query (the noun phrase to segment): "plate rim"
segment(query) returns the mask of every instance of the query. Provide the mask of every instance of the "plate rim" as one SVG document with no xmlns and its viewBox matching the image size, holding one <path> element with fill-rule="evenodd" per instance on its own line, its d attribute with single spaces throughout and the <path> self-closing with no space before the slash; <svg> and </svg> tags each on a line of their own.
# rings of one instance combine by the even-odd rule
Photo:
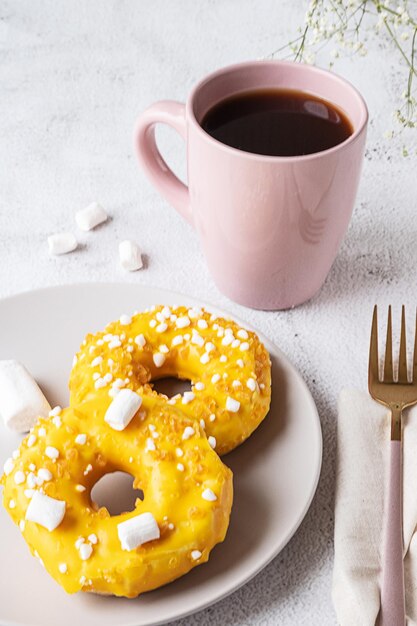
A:
<svg viewBox="0 0 417 626">
<path fill-rule="evenodd" d="M 323 438 L 320 418 L 317 407 L 309 387 L 293 363 L 279 347 L 262 332 L 255 328 L 238 315 L 202 299 L 173 290 L 157 286 L 131 282 L 103 281 L 81 281 L 62 284 L 44 286 L 25 290 L 0 298 L 0 309 L 4 303 L 17 300 L 34 295 L 61 290 L 91 287 L 108 288 L 134 288 L 138 290 L 153 290 L 173 296 L 195 301 L 207 309 L 230 317 L 238 323 L 255 332 L 270 352 L 268 345 L 272 346 L 280 361 L 284 362 L 291 375 L 297 379 L 309 401 L 315 432 L 315 472 L 308 498 L 295 523 L 272 552 L 248 575 L 243 574 L 232 586 L 203 602 L 199 601 L 194 605 L 169 617 L 146 623 L 141 626 L 161 626 L 175 620 L 181 619 L 204 610 L 228 597 L 254 578 L 282 551 L 296 533 L 307 513 L 315 495 L 321 474 L 323 454 Z M 0 615 L 0 626 L 27 626 L 20 622 L 5 622 Z M 132 622 L 124 626 L 137 626 L 137 623 Z"/>
</svg>

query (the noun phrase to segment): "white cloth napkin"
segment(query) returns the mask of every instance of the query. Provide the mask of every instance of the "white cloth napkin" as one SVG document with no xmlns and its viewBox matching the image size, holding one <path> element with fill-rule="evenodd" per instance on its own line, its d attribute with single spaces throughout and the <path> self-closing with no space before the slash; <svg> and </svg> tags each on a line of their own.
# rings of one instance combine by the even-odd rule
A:
<svg viewBox="0 0 417 626">
<path fill-rule="evenodd" d="M 390 416 L 385 408 L 372 400 L 367 393 L 355 390 L 343 390 L 339 400 L 335 513 L 335 557 L 333 579 L 333 600 L 340 626 L 374 626 L 380 607 L 379 590 L 383 533 L 383 517 L 384 501 L 387 489 L 389 464 Z M 403 518 L 405 578 L 407 626 L 417 626 L 417 533 L 415 533 L 417 521 L 417 408 L 413 407 L 404 413 L 403 454 Z"/>
</svg>

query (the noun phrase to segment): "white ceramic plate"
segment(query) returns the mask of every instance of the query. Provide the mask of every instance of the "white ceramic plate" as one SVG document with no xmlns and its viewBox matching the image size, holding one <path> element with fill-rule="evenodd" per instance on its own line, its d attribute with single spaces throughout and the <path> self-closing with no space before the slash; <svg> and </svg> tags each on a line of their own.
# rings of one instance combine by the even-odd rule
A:
<svg viewBox="0 0 417 626">
<path fill-rule="evenodd" d="M 260 571 L 285 545 L 294 533 L 308 510 L 316 488 L 321 467 L 322 441 L 318 414 L 309 390 L 298 373 L 276 346 L 263 337 L 264 342 L 271 355 L 273 371 L 273 400 L 270 413 L 250 439 L 224 459 L 234 472 L 235 497 L 230 525 L 225 542 L 214 549 L 208 563 L 196 568 L 178 581 L 133 600 L 79 593 L 70 597 L 55 583 L 30 554 L 23 539 L 4 509 L 0 505 L 0 625 L 61 626 L 155 626 L 200 610 L 234 591 Z M 73 355 L 87 332 L 97 330 L 122 313 L 145 308 L 156 303 L 198 305 L 203 304 L 183 295 L 152 288 L 126 284 L 86 284 L 38 290 L 0 301 L 0 359 L 14 358 L 23 362 L 39 382 L 51 404 L 65 405 L 67 401 L 67 383 Z M 0 466 L 21 439 L 0 425 Z M 215 307 L 207 306 L 208 310 L 219 311 Z"/>
</svg>

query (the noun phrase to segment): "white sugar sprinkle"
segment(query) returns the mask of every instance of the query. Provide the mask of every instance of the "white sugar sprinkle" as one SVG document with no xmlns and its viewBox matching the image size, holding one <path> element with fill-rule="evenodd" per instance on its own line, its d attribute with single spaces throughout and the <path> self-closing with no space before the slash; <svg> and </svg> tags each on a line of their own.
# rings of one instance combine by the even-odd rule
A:
<svg viewBox="0 0 417 626">
<path fill-rule="evenodd" d="M 249 378 L 246 384 L 248 388 L 252 391 L 255 391 L 256 389 L 256 382 L 253 378 Z"/>
<path fill-rule="evenodd" d="M 185 427 L 182 437 L 183 440 L 186 440 L 193 436 L 195 433 L 194 428 L 193 428 L 189 426 Z"/>
<path fill-rule="evenodd" d="M 78 484 L 75 486 L 75 490 L 80 493 L 85 491 L 86 489 L 86 487 L 80 484 Z"/>
<path fill-rule="evenodd" d="M 149 325 L 151 328 L 155 328 L 157 324 L 157 321 L 155 319 L 151 319 L 149 323 Z"/>
<path fill-rule="evenodd" d="M 222 340 L 222 342 L 221 342 L 223 346 L 227 346 L 233 343 L 233 336 L 229 335 L 225 335 Z"/>
<path fill-rule="evenodd" d="M 113 379 L 113 375 L 109 372 L 104 375 L 103 379 L 107 384 L 111 382 Z"/>
<path fill-rule="evenodd" d="M 213 413 L 214 414 L 210 414 L 209 419 L 210 423 L 211 422 L 215 421 L 216 417 L 217 416 Z"/>
<path fill-rule="evenodd" d="M 103 360 L 102 356 L 96 356 L 91 363 L 91 367 L 95 367 L 100 365 L 101 364 Z"/>
<path fill-rule="evenodd" d="M 21 520 L 19 523 L 19 527 L 22 533 L 25 529 L 25 520 Z"/>
<path fill-rule="evenodd" d="M 45 455 L 54 460 L 58 458 L 59 457 L 59 453 L 58 449 L 52 446 L 47 446 L 45 450 Z"/>
<path fill-rule="evenodd" d="M 145 450 L 146 452 L 151 451 L 155 451 L 156 449 L 155 443 L 154 442 L 152 438 L 148 438 L 147 440 L 146 438 L 146 443 Z"/>
<path fill-rule="evenodd" d="M 62 408 L 59 406 L 55 406 L 49 413 L 49 417 L 53 417 L 58 415 L 62 412 Z"/>
<path fill-rule="evenodd" d="M 18 470 L 14 476 L 14 483 L 15 481 L 16 485 L 20 485 L 25 482 L 25 477 L 24 473 L 20 470 Z"/>
<path fill-rule="evenodd" d="M 193 331 L 193 334 L 191 340 L 192 343 L 197 345 L 201 348 L 204 344 L 204 340 L 202 336 L 198 333 L 195 331 Z"/>
<path fill-rule="evenodd" d="M 75 542 L 75 548 L 79 550 L 81 546 L 82 545 L 86 542 L 85 541 L 84 537 L 79 537 Z"/>
<path fill-rule="evenodd" d="M 176 456 L 180 457 L 184 456 L 182 455 L 184 454 L 182 449 L 180 448 L 176 448 Z"/>
<path fill-rule="evenodd" d="M 97 544 L 98 540 L 98 539 L 95 533 L 93 533 L 88 536 L 88 540 L 93 544 Z"/>
<path fill-rule="evenodd" d="M 207 342 L 205 345 L 205 349 L 208 353 L 213 351 L 214 349 L 215 351 L 215 345 L 211 342 Z"/>
<path fill-rule="evenodd" d="M 204 419 L 200 419 L 200 426 L 203 430 L 204 428 L 205 430 L 206 426 Z"/>
<path fill-rule="evenodd" d="M 190 319 L 186 316 L 182 316 L 177 318 L 176 323 L 177 328 L 184 328 L 189 326 L 190 324 Z"/>
<path fill-rule="evenodd" d="M 171 343 L 171 346 L 177 346 L 183 343 L 183 337 L 182 335 L 178 335 L 174 337 Z"/>
<path fill-rule="evenodd" d="M 156 367 L 161 367 L 164 363 L 166 359 L 165 355 L 162 353 L 158 352 L 153 354 L 153 361 Z"/>
<path fill-rule="evenodd" d="M 38 429 L 38 436 L 42 437 L 46 436 L 46 429 L 43 427 L 42 427 Z"/>
<path fill-rule="evenodd" d="M 240 346 L 240 350 L 243 351 L 248 351 L 249 349 L 249 343 L 247 342 L 243 342 Z"/>
<path fill-rule="evenodd" d="M 42 479 L 43 481 L 47 482 L 51 480 L 52 480 L 52 473 L 46 468 L 40 468 L 37 473 L 38 477 Z"/>
<path fill-rule="evenodd" d="M 130 325 L 132 321 L 132 319 L 129 315 L 123 314 L 122 314 L 119 320 L 120 324 L 123 325 Z"/>
<path fill-rule="evenodd" d="M 202 493 L 202 498 L 207 501 L 215 501 L 217 500 L 217 496 L 216 495 L 210 488 L 206 488 Z"/>
<path fill-rule="evenodd" d="M 243 329 L 239 329 L 238 333 L 237 331 L 237 336 L 241 339 L 247 340 L 249 336 L 246 330 Z"/>
<path fill-rule="evenodd" d="M 136 336 L 134 340 L 137 345 L 143 348 L 145 346 L 146 342 L 146 340 L 143 334 L 140 334 Z"/>
<path fill-rule="evenodd" d="M 211 379 L 211 382 L 214 384 L 216 384 L 220 379 L 221 378 L 219 374 L 214 374 Z"/>
<path fill-rule="evenodd" d="M 208 328 L 208 324 L 207 324 L 206 320 L 202 319 L 199 319 L 197 323 L 197 326 L 201 329 L 206 329 Z"/>
<path fill-rule="evenodd" d="M 12 498 L 9 502 L 9 507 L 10 509 L 14 509 L 16 505 L 15 501 Z"/>
<path fill-rule="evenodd" d="M 194 386 L 196 390 L 201 391 L 202 389 L 203 391 L 205 387 L 204 383 L 200 382 L 196 382 Z"/>
<path fill-rule="evenodd" d="M 238 412 L 240 407 L 240 402 L 230 397 L 227 397 L 226 402 L 226 409 L 231 412 Z"/>
<path fill-rule="evenodd" d="M 235 380 L 232 382 L 232 386 L 235 388 L 238 388 L 242 386 L 242 384 L 239 380 Z"/>
<path fill-rule="evenodd" d="M 59 571 L 61 574 L 65 574 L 67 571 L 67 564 L 65 563 L 60 563 L 58 567 Z"/>
<path fill-rule="evenodd" d="M 208 442 L 212 449 L 215 449 L 217 444 L 216 439 L 214 436 L 209 436 L 208 438 Z"/>
<path fill-rule="evenodd" d="M 169 348 L 164 344 L 163 344 L 159 346 L 159 351 L 164 354 L 170 353 L 169 352 Z"/>
<path fill-rule="evenodd" d="M 120 339 L 113 339 L 108 345 L 109 349 L 114 349 L 122 346 Z"/>
<path fill-rule="evenodd" d="M 27 446 L 30 447 L 31 447 L 35 444 L 36 440 L 36 436 L 32 434 L 28 436 L 27 442 Z"/>
<path fill-rule="evenodd" d="M 85 434 L 78 434 L 75 438 L 75 443 L 80 444 L 78 445 L 83 445 L 86 443 L 87 439 L 87 435 Z"/>
<path fill-rule="evenodd" d="M 191 556 L 192 560 L 198 560 L 200 559 L 202 555 L 201 551 L 197 550 L 193 550 L 191 553 Z"/>
<path fill-rule="evenodd" d="M 241 343 L 239 339 L 235 339 L 235 341 L 234 339 L 231 345 L 232 348 L 236 348 L 240 346 L 240 342 Z"/>
<path fill-rule="evenodd" d="M 182 463 L 178 463 L 177 466 L 177 470 L 181 472 L 185 471 L 183 470 L 185 469 L 183 464 Z"/>
<path fill-rule="evenodd" d="M 88 560 L 92 554 L 93 550 L 92 546 L 89 544 L 83 543 L 79 548 L 79 552 L 81 560 Z"/>
<path fill-rule="evenodd" d="M 52 418 L 52 423 L 58 428 L 60 428 L 62 424 L 61 417 L 58 415 Z"/>
<path fill-rule="evenodd" d="M 30 489 L 34 489 L 37 485 L 36 478 L 33 472 L 30 472 L 27 477 L 26 482 L 28 486 Z"/>
<path fill-rule="evenodd" d="M 239 367 L 243 368 L 244 366 L 244 361 L 241 359 L 237 359 L 237 361 L 236 362 Z"/>
<path fill-rule="evenodd" d="M 156 328 L 156 332 L 161 333 L 165 332 L 167 330 L 168 326 L 165 322 L 161 322 Z"/>
<path fill-rule="evenodd" d="M 99 373 L 98 372 L 94 372 L 96 373 L 93 373 L 93 380 L 95 381 L 101 378 Z"/>
<path fill-rule="evenodd" d="M 203 364 L 207 364 L 209 361 L 210 360 L 209 353 L 206 352 L 201 356 L 200 361 Z"/>
<path fill-rule="evenodd" d="M 223 362 L 221 363 L 227 362 L 227 356 L 225 355 L 221 355 L 220 358 L 220 362 Z"/>
<path fill-rule="evenodd" d="M 183 405 L 190 403 L 191 401 L 195 399 L 195 395 L 193 392 L 187 391 L 183 393 L 182 400 L 182 404 L 185 404 Z"/>
</svg>

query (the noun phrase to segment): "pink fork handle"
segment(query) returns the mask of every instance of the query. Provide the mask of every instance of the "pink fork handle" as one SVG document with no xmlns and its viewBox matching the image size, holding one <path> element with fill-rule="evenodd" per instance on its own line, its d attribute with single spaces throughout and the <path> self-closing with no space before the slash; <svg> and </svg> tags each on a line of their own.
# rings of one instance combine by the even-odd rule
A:
<svg viewBox="0 0 417 626">
<path fill-rule="evenodd" d="M 138 159 L 153 184 L 175 209 L 191 224 L 193 220 L 190 205 L 188 187 L 182 182 L 178 178 L 169 167 L 162 156 L 157 146 L 155 136 L 155 127 L 157 123 L 165 123 L 172 127 L 186 140 L 185 104 L 173 101 L 159 101 L 147 108 L 140 116 L 136 124 L 135 133 L 135 142 Z"/>
<path fill-rule="evenodd" d="M 378 626 L 405 626 L 405 602 L 403 556 L 402 513 L 402 446 L 401 441 L 390 441 L 390 466 L 388 499 L 385 514 L 385 531 L 383 561 L 380 617 Z"/>
</svg>

